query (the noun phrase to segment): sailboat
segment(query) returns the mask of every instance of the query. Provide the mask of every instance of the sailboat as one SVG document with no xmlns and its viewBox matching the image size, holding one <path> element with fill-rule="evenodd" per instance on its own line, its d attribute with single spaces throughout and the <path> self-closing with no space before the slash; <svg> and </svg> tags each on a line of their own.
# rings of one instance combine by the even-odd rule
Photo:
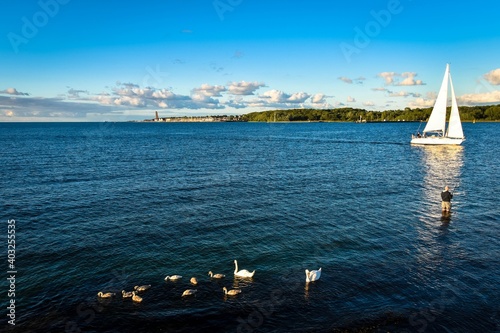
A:
<svg viewBox="0 0 500 333">
<path fill-rule="evenodd" d="M 442 84 L 429 119 L 423 131 L 423 135 L 418 134 L 412 136 L 411 144 L 422 145 L 460 145 L 465 139 L 459 113 L 451 76 L 449 69 L 449 64 L 447 64 Z M 451 88 L 451 111 L 448 126 L 446 130 L 446 112 L 448 96 L 448 82 Z"/>
</svg>

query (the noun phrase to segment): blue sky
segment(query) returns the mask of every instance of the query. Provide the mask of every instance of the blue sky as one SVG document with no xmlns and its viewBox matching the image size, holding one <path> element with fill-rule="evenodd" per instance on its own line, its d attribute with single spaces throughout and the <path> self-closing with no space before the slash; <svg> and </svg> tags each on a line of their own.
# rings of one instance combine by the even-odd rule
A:
<svg viewBox="0 0 500 333">
<path fill-rule="evenodd" d="M 355 107 L 370 110 L 381 110 L 432 106 L 447 63 L 451 63 L 451 73 L 460 105 L 500 104 L 500 29 L 498 24 L 500 3 L 496 0 L 470 2 L 414 0 L 334 1 L 311 0 L 306 2 L 246 0 L 198 0 L 122 2 L 118 1 L 40 0 L 36 1 L 10 1 L 3 4 L 0 16 L 0 121 L 117 121 L 152 118 L 156 110 L 163 116 L 237 114 L 274 109 L 310 107 L 319 108 Z"/>
</svg>

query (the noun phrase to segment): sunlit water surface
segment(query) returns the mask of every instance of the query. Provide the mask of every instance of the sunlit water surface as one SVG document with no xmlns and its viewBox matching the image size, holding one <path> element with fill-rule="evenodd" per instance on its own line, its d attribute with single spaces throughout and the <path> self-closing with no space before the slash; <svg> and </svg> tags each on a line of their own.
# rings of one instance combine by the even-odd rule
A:
<svg viewBox="0 0 500 333">
<path fill-rule="evenodd" d="M 338 123 L 225 123 L 203 124 L 106 123 L 38 124 L 0 124 L 2 179 L 2 220 L 16 220 L 16 326 L 6 325 L 13 332 L 313 332 L 356 331 L 429 332 L 498 332 L 500 328 L 500 250 L 499 230 L 500 124 L 463 124 L 467 139 L 461 147 L 413 147 L 408 142 L 418 123 L 362 124 Z M 440 191 L 448 184 L 454 193 L 452 213 L 443 217 L 440 210 Z M 140 305 L 121 297 L 121 290 L 131 291 L 138 284 L 152 284 L 151 289 L 141 294 L 143 301 Z M 245 269 L 257 270 L 252 280 L 233 279 L 234 259 Z M 321 280 L 306 285 L 304 269 L 322 269 Z M 117 296 L 107 302 L 96 297 L 98 291 L 117 292 Z M 237 297 L 224 297 L 222 287 L 242 289 Z M 227 274 L 224 280 L 210 280 L 208 271 Z M 182 292 L 190 287 L 198 290 L 195 296 L 181 298 Z M 164 282 L 165 275 L 184 275 L 178 282 Z M 197 276 L 200 285 L 192 287 L 188 280 Z"/>
</svg>

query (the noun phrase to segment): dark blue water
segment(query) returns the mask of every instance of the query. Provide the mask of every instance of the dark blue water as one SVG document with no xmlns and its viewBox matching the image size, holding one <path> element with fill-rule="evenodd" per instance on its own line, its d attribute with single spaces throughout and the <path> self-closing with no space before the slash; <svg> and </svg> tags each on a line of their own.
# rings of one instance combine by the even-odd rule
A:
<svg viewBox="0 0 500 333">
<path fill-rule="evenodd" d="M 364 124 L 332 123 L 268 124 L 259 123 L 169 124 L 139 123 L 14 124 L 0 124 L 1 202 L 4 225 L 3 248 L 7 248 L 7 220 L 16 219 L 16 326 L 1 323 L 6 330 L 16 332 L 338 332 L 500 332 L 500 260 L 499 219 L 500 140 L 498 124 L 464 124 L 467 141 L 460 147 L 410 147 L 409 140 L 418 123 Z M 140 284 L 151 284 L 152 288 L 142 294 L 143 302 L 138 305 L 120 295 L 106 302 L 95 297 L 98 291 L 122 292 Z M 448 184 L 454 193 L 452 213 L 443 217 L 440 210 L 440 191 Z M 257 271 L 252 280 L 233 279 L 234 259 L 238 260 L 241 268 Z M 306 285 L 304 270 L 322 268 L 321 280 Z M 195 297 L 181 298 L 193 275 L 199 280 Z M 222 286 L 243 290 L 237 297 L 224 297 Z M 222 281 L 209 280 L 207 271 L 227 274 Z M 180 282 L 164 282 L 165 275 L 182 274 Z M 4 282 L 2 307 L 6 314 L 8 284 Z M 9 271 L 5 254 L 4 272 Z"/>
</svg>

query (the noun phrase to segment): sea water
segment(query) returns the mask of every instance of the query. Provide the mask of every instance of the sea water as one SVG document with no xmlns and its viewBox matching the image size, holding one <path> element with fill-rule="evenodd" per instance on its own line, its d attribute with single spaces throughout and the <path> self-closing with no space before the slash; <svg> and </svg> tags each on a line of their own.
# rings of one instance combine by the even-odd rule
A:
<svg viewBox="0 0 500 333">
<path fill-rule="evenodd" d="M 4 329 L 14 332 L 292 332 L 373 331 L 412 332 L 498 332 L 500 328 L 500 273 L 499 206 L 500 124 L 463 124 L 467 140 L 460 147 L 419 147 L 409 145 L 410 136 L 419 125 L 415 123 L 6 123 L 0 124 L 3 246 L 7 250 L 9 223 L 15 223 L 15 293 L 2 303 L 6 315 L 11 301 L 15 301 L 15 326 L 5 321 Z M 143 284 L 152 284 L 139 305 L 121 297 L 121 292 Z M 454 195 L 451 215 L 441 215 L 440 193 L 447 184 Z M 234 259 L 238 259 L 239 269 L 257 270 L 253 279 L 234 279 Z M 304 271 L 322 267 L 321 280 L 306 284 Z M 225 297 L 222 287 L 242 289 L 237 297 Z M 109 301 L 97 298 L 98 291 L 117 293 Z M 164 281 L 166 275 L 180 274 L 184 277 L 177 282 Z M 223 280 L 210 280 L 208 271 L 227 275 Z M 198 289 L 193 297 L 180 297 L 184 289 Z M 8 256 L 4 255 L 4 277 L 9 278 Z M 196 276 L 200 283 L 193 287 L 188 280 Z M 2 293 L 7 296 L 10 284 L 4 283 Z"/>
</svg>

